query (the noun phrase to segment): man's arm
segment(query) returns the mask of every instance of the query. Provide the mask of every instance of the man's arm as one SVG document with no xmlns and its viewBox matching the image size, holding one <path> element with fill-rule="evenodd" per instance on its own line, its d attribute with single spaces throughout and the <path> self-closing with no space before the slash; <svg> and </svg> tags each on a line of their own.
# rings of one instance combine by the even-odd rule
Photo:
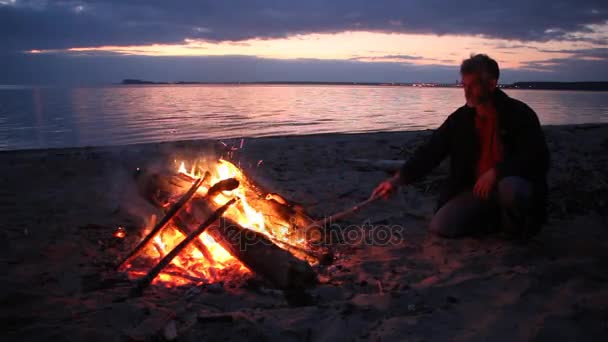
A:
<svg viewBox="0 0 608 342">
<path fill-rule="evenodd" d="M 434 132 L 429 140 L 425 144 L 418 148 L 412 157 L 403 165 L 398 174 L 400 184 L 409 184 L 425 176 L 437 166 L 448 155 L 449 149 L 449 140 L 450 128 L 452 124 L 452 115 L 450 115 L 438 129 Z"/>
<path fill-rule="evenodd" d="M 451 121 L 452 114 L 433 134 L 429 140 L 414 153 L 413 157 L 409 159 L 395 175 L 379 184 L 372 193 L 371 197 L 382 197 L 386 199 L 397 189 L 399 185 L 403 185 L 408 184 L 424 176 L 440 163 L 448 153 L 449 147 L 449 131 L 452 124 Z"/>
<path fill-rule="evenodd" d="M 536 113 L 526 105 L 523 114 L 517 130 L 517 134 L 514 138 L 517 146 L 517 154 L 509 157 L 496 165 L 496 174 L 498 180 L 510 176 L 528 176 L 533 177 L 543 175 L 548 171 L 549 165 L 549 153 L 545 138 Z"/>
</svg>

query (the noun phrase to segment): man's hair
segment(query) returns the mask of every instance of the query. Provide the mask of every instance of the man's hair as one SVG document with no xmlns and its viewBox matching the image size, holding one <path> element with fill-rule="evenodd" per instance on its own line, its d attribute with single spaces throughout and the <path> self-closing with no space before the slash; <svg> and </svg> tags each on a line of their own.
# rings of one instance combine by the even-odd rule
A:
<svg viewBox="0 0 608 342">
<path fill-rule="evenodd" d="M 466 74 L 477 73 L 482 74 L 486 74 L 492 78 L 498 80 L 500 73 L 498 65 L 496 61 L 485 54 L 472 54 L 470 58 L 463 60 L 463 61 L 460 67 L 460 71 L 461 75 Z"/>
</svg>

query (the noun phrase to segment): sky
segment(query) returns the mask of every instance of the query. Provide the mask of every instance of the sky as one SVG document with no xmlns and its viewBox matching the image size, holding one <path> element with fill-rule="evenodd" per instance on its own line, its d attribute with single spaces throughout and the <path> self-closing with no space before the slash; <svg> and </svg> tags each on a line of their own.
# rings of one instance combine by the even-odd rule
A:
<svg viewBox="0 0 608 342">
<path fill-rule="evenodd" d="M 247 82 L 264 81 L 389 82 L 454 82 L 459 79 L 458 69 L 462 60 L 475 53 L 485 53 L 497 60 L 501 68 L 501 84 L 522 81 L 608 81 L 608 1 L 516 0 L 507 1 L 477 0 L 444 1 L 370 0 L 171 0 L 0 0 L 0 84 L 94 84 L 115 83 L 127 78 L 161 81 Z"/>
</svg>

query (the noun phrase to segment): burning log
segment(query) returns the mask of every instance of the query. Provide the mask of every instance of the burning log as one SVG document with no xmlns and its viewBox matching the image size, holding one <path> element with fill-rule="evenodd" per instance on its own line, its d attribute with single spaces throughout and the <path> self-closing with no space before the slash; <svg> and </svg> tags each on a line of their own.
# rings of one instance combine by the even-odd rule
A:
<svg viewBox="0 0 608 342">
<path fill-rule="evenodd" d="M 189 190 L 169 209 L 165 215 L 154 227 L 150 232 L 131 252 L 119 265 L 119 268 L 126 264 L 143 249 L 146 245 L 173 217 L 196 192 L 200 186 L 205 180 L 208 174 L 207 174 L 202 178 L 200 178 L 194 182 Z"/>
<path fill-rule="evenodd" d="M 276 196 L 272 196 L 266 195 L 264 203 L 273 208 L 280 218 L 285 221 L 296 227 L 306 227 L 312 224 L 315 221 L 312 219 L 301 210 L 299 206 L 292 206 L 287 203 L 282 203 L 279 199 L 278 201 Z"/>
<path fill-rule="evenodd" d="M 198 179 L 194 178 L 185 177 L 181 174 L 177 174 L 151 173 L 144 169 L 139 169 L 134 178 L 136 182 L 138 191 L 142 197 L 155 206 L 160 207 L 165 207 L 171 200 L 175 194 L 183 193 L 187 189 Z"/>
<path fill-rule="evenodd" d="M 263 277 L 281 289 L 298 289 L 310 287 L 316 283 L 316 275 L 308 263 L 297 258 L 287 251 L 279 247 L 263 234 L 245 228 L 225 217 L 220 219 L 220 224 L 210 228 L 209 234 L 223 247 L 255 273 Z"/>
<path fill-rule="evenodd" d="M 278 246 L 271 239 L 260 233 L 243 227 L 233 220 L 223 217 L 218 225 L 214 225 L 207 230 L 213 239 L 217 242 L 233 256 L 240 261 L 253 272 L 265 278 L 278 287 L 284 289 L 309 287 L 316 282 L 316 275 L 308 263 L 299 259 L 290 253 L 288 245 L 285 249 Z M 183 222 L 200 222 L 202 217 L 206 217 L 211 210 L 209 202 L 201 198 L 194 198 L 190 205 L 191 212 L 181 212 L 179 219 Z M 293 246 L 291 251 L 301 255 L 303 250 Z M 308 252 L 308 257 L 317 258 L 312 253 Z"/>
<path fill-rule="evenodd" d="M 219 219 L 230 206 L 238 200 L 233 198 L 218 209 L 209 217 L 196 229 L 192 231 L 189 235 L 172 250 L 154 267 L 142 278 L 137 283 L 131 292 L 131 296 L 138 296 L 142 294 L 144 290 L 161 271 L 195 239 L 201 234 L 214 222 Z"/>
</svg>

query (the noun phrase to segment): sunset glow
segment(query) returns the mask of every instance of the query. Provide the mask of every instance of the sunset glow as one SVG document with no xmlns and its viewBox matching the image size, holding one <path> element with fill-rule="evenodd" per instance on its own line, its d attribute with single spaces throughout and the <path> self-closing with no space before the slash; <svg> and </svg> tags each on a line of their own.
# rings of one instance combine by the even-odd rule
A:
<svg viewBox="0 0 608 342">
<path fill-rule="evenodd" d="M 129 46 L 76 47 L 64 50 L 31 50 L 30 53 L 97 53 L 101 52 L 128 55 L 161 56 L 222 56 L 239 55 L 278 59 L 299 59 L 354 60 L 368 62 L 382 62 L 405 63 L 419 65 L 455 65 L 472 53 L 484 52 L 490 54 L 500 61 L 503 67 L 517 68 L 528 62 L 552 58 L 568 58 L 574 54 L 560 51 L 564 50 L 589 49 L 597 46 L 592 43 L 584 41 L 577 42 L 563 41 L 531 42 L 511 41 L 473 36 L 451 35 L 390 34 L 359 31 L 332 34 L 318 34 L 296 35 L 288 38 L 274 39 L 253 39 L 235 42 L 231 41 L 218 42 L 190 39 L 186 39 L 180 44 L 160 44 Z"/>
</svg>

